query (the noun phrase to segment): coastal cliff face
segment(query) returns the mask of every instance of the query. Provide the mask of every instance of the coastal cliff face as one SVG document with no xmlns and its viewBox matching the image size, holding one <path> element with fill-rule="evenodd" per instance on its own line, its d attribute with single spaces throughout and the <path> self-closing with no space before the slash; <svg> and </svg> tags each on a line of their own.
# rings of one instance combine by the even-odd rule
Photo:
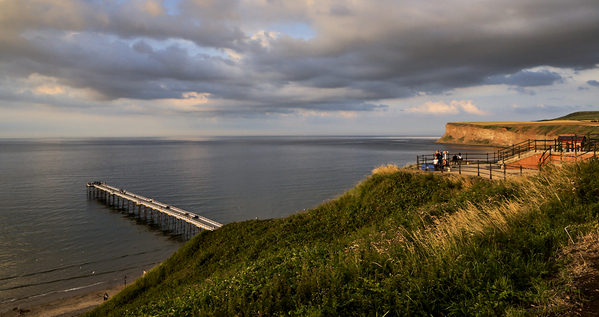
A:
<svg viewBox="0 0 599 317">
<path fill-rule="evenodd" d="M 478 122 L 446 123 L 446 133 L 436 142 L 442 143 L 502 146 L 508 146 L 531 139 L 532 140 L 552 139 L 556 138 L 561 134 L 599 134 L 599 123 L 595 122 L 567 121 L 547 121 L 545 122 Z"/>
<path fill-rule="evenodd" d="M 472 124 L 458 123 L 446 123 L 446 133 L 436 142 L 441 143 L 468 144 L 481 145 L 488 145 L 507 146 L 531 139 L 540 139 L 553 138 L 553 135 L 541 134 L 530 131 L 533 133 L 521 132 L 516 132 L 508 130 L 508 127 L 492 126 L 484 126 Z"/>
</svg>

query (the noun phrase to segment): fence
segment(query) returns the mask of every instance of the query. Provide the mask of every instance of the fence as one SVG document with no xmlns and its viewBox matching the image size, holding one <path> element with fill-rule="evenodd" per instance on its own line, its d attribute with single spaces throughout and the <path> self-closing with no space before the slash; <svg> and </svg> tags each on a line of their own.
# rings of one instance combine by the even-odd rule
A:
<svg viewBox="0 0 599 317">
<path fill-rule="evenodd" d="M 417 156 L 417 167 L 423 165 L 425 170 L 437 170 L 444 171 L 445 168 L 457 168 L 460 174 L 466 169 L 470 175 L 476 173 L 477 176 L 484 176 L 493 179 L 494 170 L 503 170 L 498 172 L 496 171 L 495 175 L 502 173 L 506 178 L 508 168 L 513 169 L 522 174 L 524 170 L 536 170 L 541 168 L 550 162 L 575 162 L 596 156 L 599 149 L 599 135 L 595 134 L 586 134 L 583 139 L 580 135 L 564 136 L 551 140 L 527 140 L 491 153 L 464 153 L 461 159 L 456 160 L 448 154 L 445 158 L 445 162 L 438 164 L 434 164 L 435 158 L 435 154 Z M 533 155 L 538 155 L 538 159 L 534 163 L 527 165 L 519 164 L 513 164 L 513 160 L 522 162 L 524 155 L 533 156 L 533 160 L 537 158 Z M 537 152 L 541 152 L 540 156 Z"/>
<path fill-rule="evenodd" d="M 442 172 L 447 169 L 450 171 L 453 169 L 457 169 L 458 173 L 486 177 L 493 179 L 493 177 L 507 177 L 508 172 L 501 160 L 499 158 L 498 152 L 492 153 L 462 153 L 462 159 L 454 160 L 448 157 L 445 163 L 442 163 L 443 168 L 438 168 L 433 163 L 435 159 L 435 154 L 417 156 L 417 166 L 421 168 L 421 164 L 431 167 L 427 170 L 437 170 Z M 521 167 L 515 172 L 521 174 L 529 168 Z M 514 171 L 510 171 L 509 174 L 514 174 Z"/>
</svg>

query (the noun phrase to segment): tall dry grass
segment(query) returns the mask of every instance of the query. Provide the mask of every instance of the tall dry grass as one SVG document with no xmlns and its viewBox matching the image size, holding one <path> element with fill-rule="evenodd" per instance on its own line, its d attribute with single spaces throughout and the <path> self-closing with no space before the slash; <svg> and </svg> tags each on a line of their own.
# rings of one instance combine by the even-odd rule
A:
<svg viewBox="0 0 599 317">
<path fill-rule="evenodd" d="M 498 232 L 506 232 L 509 228 L 509 223 L 536 209 L 550 198 L 560 199 L 560 194 L 572 181 L 571 168 L 551 166 L 542 174 L 534 176 L 524 176 L 500 181 L 508 183 L 508 186 L 521 188 L 522 196 L 516 199 L 505 201 L 499 204 L 491 203 L 480 205 L 469 204 L 463 209 L 436 220 L 433 227 L 406 232 L 408 239 L 400 239 L 409 243 L 413 243 L 419 246 L 410 246 L 406 249 L 413 250 L 420 249 L 425 252 L 433 254 L 438 253 L 457 252 L 457 244 L 462 243 L 471 236 L 476 235 L 494 234 Z"/>
<path fill-rule="evenodd" d="M 578 235 L 573 231 L 586 225 L 587 218 L 579 216 L 589 206 L 579 204 L 572 198 L 579 183 L 575 167 L 548 167 L 539 175 L 492 181 L 454 175 L 411 173 L 392 165 L 383 165 L 373 170 L 373 175 L 340 197 L 315 209 L 286 219 L 232 223 L 214 232 L 199 236 L 163 265 L 164 271 L 175 272 L 180 275 L 164 276 L 175 285 L 188 284 L 166 294 L 157 286 L 147 297 L 153 301 L 131 303 L 126 297 L 112 306 L 117 316 L 124 305 L 139 315 L 192 314 L 203 315 L 273 315 L 302 316 L 311 315 L 368 316 L 452 315 L 463 316 L 525 316 L 534 307 L 557 307 L 560 298 L 555 283 L 545 281 L 556 275 L 555 251 L 569 241 L 563 228 L 578 221 L 568 229 L 574 240 Z"/>
<path fill-rule="evenodd" d="M 377 174 L 382 175 L 395 173 L 400 171 L 401 170 L 398 166 L 391 164 L 386 164 L 379 166 L 372 170 L 372 175 L 376 175 Z"/>
</svg>

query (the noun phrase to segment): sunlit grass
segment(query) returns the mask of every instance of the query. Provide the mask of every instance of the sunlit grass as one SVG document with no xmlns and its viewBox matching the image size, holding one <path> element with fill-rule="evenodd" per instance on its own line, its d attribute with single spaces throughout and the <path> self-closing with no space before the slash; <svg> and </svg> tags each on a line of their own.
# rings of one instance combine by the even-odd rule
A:
<svg viewBox="0 0 599 317">
<path fill-rule="evenodd" d="M 374 169 L 372 172 L 373 176 L 375 174 L 390 174 L 395 173 L 400 171 L 401 169 L 395 165 L 391 164 L 385 164 L 387 165 L 382 165 Z"/>
<path fill-rule="evenodd" d="M 568 307 L 566 297 L 572 295 L 567 283 L 573 257 L 561 256 L 572 242 L 596 230 L 597 213 L 599 209 L 599 161 L 592 160 L 579 165 L 549 166 L 539 175 L 492 181 L 444 174 L 412 172 L 389 165 L 376 168 L 371 176 L 343 195 L 306 212 L 282 219 L 251 221 L 229 224 L 216 231 L 199 234 L 162 265 L 154 269 L 90 315 L 193 316 L 378 316 L 498 315 L 513 316 L 558 314 Z"/>
</svg>

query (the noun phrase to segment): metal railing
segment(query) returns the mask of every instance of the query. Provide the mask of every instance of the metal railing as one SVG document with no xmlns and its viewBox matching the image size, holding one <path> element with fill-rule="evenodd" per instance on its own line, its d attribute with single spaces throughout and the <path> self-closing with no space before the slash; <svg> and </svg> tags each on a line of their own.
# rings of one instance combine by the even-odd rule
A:
<svg viewBox="0 0 599 317">
<path fill-rule="evenodd" d="M 476 172 L 476 176 L 484 176 L 493 179 L 493 175 L 497 175 L 503 173 L 506 178 L 506 171 L 500 172 L 494 172 L 494 170 L 501 170 L 504 166 L 502 160 L 499 160 L 499 157 L 495 151 L 494 153 L 463 153 L 462 159 L 454 160 L 448 154 L 447 158 L 435 164 L 435 154 L 417 156 L 417 167 L 422 168 L 421 163 L 425 166 L 424 170 L 434 170 L 444 172 L 446 169 L 457 168 L 459 174 L 467 170 L 471 173 Z M 522 173 L 522 169 L 520 169 L 520 173 Z"/>
<path fill-rule="evenodd" d="M 511 158 L 516 157 L 520 158 L 522 153 L 525 153 L 531 151 L 545 151 L 547 148 L 557 146 L 557 139 L 551 139 L 553 140 L 545 139 L 536 139 L 534 140 L 530 139 L 510 146 L 498 151 L 498 156 L 500 160 L 507 160 Z"/>
<path fill-rule="evenodd" d="M 541 157 L 539 158 L 538 167 L 540 169 L 548 163 L 554 161 L 554 158 L 554 157 L 558 155 L 553 153 L 559 153 L 559 160 L 555 160 L 560 162 L 567 161 L 573 161 L 575 162 L 585 160 L 597 156 L 597 152 L 599 149 L 599 139 L 595 138 L 586 138 L 584 142 L 580 146 L 564 147 L 560 144 L 548 149 L 542 153 Z M 564 159 L 565 154 L 563 153 L 567 153 L 567 160 Z"/>
<path fill-rule="evenodd" d="M 488 170 L 487 176 L 492 179 L 493 175 L 493 169 L 503 169 L 504 177 L 506 174 L 506 169 L 519 169 L 521 175 L 524 169 L 540 169 L 548 163 L 552 162 L 557 153 L 560 153 L 560 161 L 564 161 L 563 157 L 567 154 L 567 159 L 577 161 L 587 159 L 591 157 L 596 157 L 599 149 L 599 134 L 585 134 L 584 142 L 578 143 L 573 142 L 583 135 L 573 135 L 572 140 L 568 140 L 562 137 L 559 142 L 557 138 L 552 140 L 527 140 L 491 153 L 464 153 L 461 159 L 456 160 L 452 159 L 453 153 L 446 156 L 444 160 L 434 165 L 435 154 L 417 156 L 417 165 L 420 169 L 422 163 L 429 168 L 425 170 L 436 170 L 443 171 L 447 168 L 457 167 L 461 175 L 463 165 L 470 166 L 471 171 L 473 166 L 476 166 L 477 175 L 481 177 L 481 165 L 484 172 Z M 533 151 L 536 152 L 542 152 L 536 164 L 522 164 L 509 166 L 511 165 L 505 161 L 515 158 L 521 158 L 524 153 Z"/>
</svg>

